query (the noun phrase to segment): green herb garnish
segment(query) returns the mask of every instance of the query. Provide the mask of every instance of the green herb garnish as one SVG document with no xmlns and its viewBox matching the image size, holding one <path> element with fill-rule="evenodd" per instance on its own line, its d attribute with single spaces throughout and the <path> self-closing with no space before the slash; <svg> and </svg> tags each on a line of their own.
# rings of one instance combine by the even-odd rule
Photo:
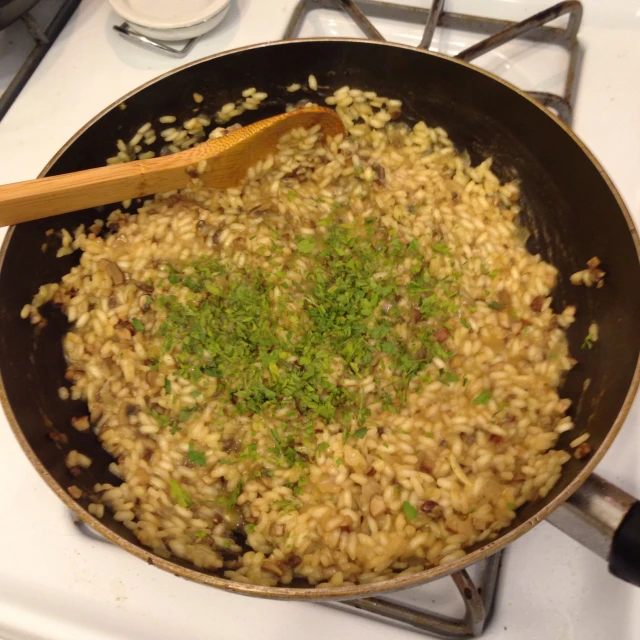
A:
<svg viewBox="0 0 640 640">
<path fill-rule="evenodd" d="M 309 237 L 302 239 L 297 243 L 297 248 L 299 252 L 306 254 L 312 254 L 316 247 L 316 243 L 314 239 Z"/>
<path fill-rule="evenodd" d="M 485 390 L 477 396 L 477 397 L 473 399 L 472 404 L 477 405 L 487 405 L 492 396 L 488 390 Z"/>
<path fill-rule="evenodd" d="M 171 421 L 170 417 L 166 415 L 160 413 L 154 410 L 150 410 L 149 415 L 156 420 L 161 428 L 165 428 L 170 425 Z"/>
<path fill-rule="evenodd" d="M 140 320 L 136 318 L 132 318 L 131 323 L 134 328 L 137 332 L 144 332 L 145 328 L 143 324 Z"/>
<path fill-rule="evenodd" d="M 230 510 L 235 507 L 237 500 L 240 495 L 242 491 L 244 486 L 244 482 L 240 481 L 236 486 L 234 490 L 230 496 L 222 499 L 223 506 L 226 506 L 227 510 Z"/>
<path fill-rule="evenodd" d="M 181 272 L 172 267 L 168 283 L 191 291 L 179 297 L 171 291 L 157 296 L 155 303 L 167 315 L 159 330 L 163 353 L 170 353 L 177 364 L 177 374 L 195 383 L 208 377 L 217 378 L 218 387 L 241 413 L 259 413 L 271 406 L 293 406 L 304 416 L 332 421 L 338 408 L 362 425 L 370 412 L 350 390 L 329 381 L 336 357 L 357 377 L 375 374 L 376 354 L 384 353 L 395 376 L 387 395 L 403 398 L 412 379 L 436 356 L 446 360 L 452 355 L 433 338 L 433 330 L 425 323 L 418 324 L 408 340 L 394 329 L 407 321 L 396 303 L 396 296 L 404 295 L 410 308 L 416 309 L 422 319 L 434 318 L 440 325 L 457 312 L 455 281 L 436 279 L 425 269 L 416 239 L 404 244 L 395 235 L 389 242 L 374 239 L 379 225 L 374 222 L 361 232 L 340 224 L 330 225 L 325 239 L 303 238 L 297 241 L 298 251 L 313 256 L 314 266 L 303 284 L 285 282 L 286 273 L 275 271 L 269 275 L 248 268 L 231 270 L 208 258 L 184 266 Z M 409 260 L 414 277 L 403 291 L 396 282 L 394 265 Z M 302 304 L 301 314 L 293 315 L 284 311 L 290 299 Z M 295 446 L 284 447 L 277 455 L 290 458 Z M 281 293 L 274 302 L 275 286 Z"/>
<path fill-rule="evenodd" d="M 589 350 L 593 348 L 593 341 L 590 335 L 588 334 L 584 339 L 581 346 L 582 349 L 587 349 Z"/>
<path fill-rule="evenodd" d="M 187 508 L 191 507 L 194 503 L 194 502 L 189 493 L 182 488 L 179 483 L 172 478 L 169 478 L 170 487 L 171 491 L 171 496 L 174 500 L 180 507 Z"/>
<path fill-rule="evenodd" d="M 195 450 L 194 445 L 190 441 L 188 451 L 188 460 L 191 462 L 200 466 L 205 466 L 206 462 L 206 457 L 205 453 Z"/>
<path fill-rule="evenodd" d="M 292 511 L 297 509 L 302 505 L 299 503 L 294 501 L 280 500 L 282 501 L 277 501 L 273 503 L 272 502 L 273 506 L 283 511 Z"/>
<path fill-rule="evenodd" d="M 404 514 L 408 520 L 412 520 L 418 517 L 418 512 L 416 508 L 412 504 L 407 501 L 403 501 L 402 507 Z"/>
</svg>

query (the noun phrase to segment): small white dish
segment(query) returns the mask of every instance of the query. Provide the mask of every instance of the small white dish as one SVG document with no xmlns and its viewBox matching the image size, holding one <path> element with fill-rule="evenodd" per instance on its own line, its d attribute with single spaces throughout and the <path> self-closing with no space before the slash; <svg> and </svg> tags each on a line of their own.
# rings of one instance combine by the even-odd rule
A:
<svg viewBox="0 0 640 640">
<path fill-rule="evenodd" d="M 219 12 L 208 19 L 196 24 L 184 27 L 159 29 L 149 27 L 127 20 L 131 28 L 138 33 L 154 40 L 170 42 L 189 40 L 200 36 L 215 28 L 224 18 L 228 12 L 230 5 L 230 0 Z"/>
<path fill-rule="evenodd" d="M 112 8 L 123 18 L 142 33 L 141 28 L 152 31 L 156 34 L 161 31 L 173 32 L 173 36 L 169 39 L 166 34 L 162 38 L 171 40 L 190 38 L 195 36 L 181 34 L 179 38 L 174 36 L 178 30 L 191 29 L 198 31 L 197 35 L 201 35 L 218 24 L 222 19 L 228 10 L 230 0 L 109 0 Z"/>
</svg>

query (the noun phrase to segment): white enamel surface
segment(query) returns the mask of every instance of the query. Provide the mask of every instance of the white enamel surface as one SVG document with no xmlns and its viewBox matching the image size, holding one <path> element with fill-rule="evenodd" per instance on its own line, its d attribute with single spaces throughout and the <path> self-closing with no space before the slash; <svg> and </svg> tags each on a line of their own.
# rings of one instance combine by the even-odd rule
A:
<svg viewBox="0 0 640 640">
<path fill-rule="evenodd" d="M 4 418 L 0 415 L 0 638 L 6 640 L 198 640 L 208 638 L 226 640 L 416 639 L 420 636 L 313 604 L 263 601 L 227 594 L 168 575 L 113 547 L 80 536 L 61 503 L 38 476 L 20 450 Z M 121 20 L 104 1 L 85 0 L 7 116 L 0 123 L 0 176 L 7 182 L 33 178 L 80 126 L 108 104 L 148 80 L 185 62 L 134 46 L 110 29 Z M 544 523 L 509 548 L 495 615 L 484 637 L 490 640 L 637 640 L 640 636 L 640 591 L 613 579 L 599 559 Z M 609 172 L 638 223 L 640 219 L 640 0 L 587 0 L 580 40 L 585 51 L 573 126 Z M 296 0 L 237 0 L 218 29 L 202 37 L 186 61 L 238 46 L 280 38 Z M 561 53 L 513 43 L 514 59 L 499 50 L 478 61 L 485 67 L 527 87 L 557 89 L 562 79 Z M 640 410 L 636 402 L 622 431 L 597 472 L 640 497 Z M 547 2 L 451 0 L 450 9 L 465 13 L 481 7 L 490 15 L 520 19 L 551 3 Z M 302 35 L 358 35 L 347 20 L 335 13 L 317 11 L 305 24 Z M 439 601 L 452 611 L 457 606 L 448 583 L 440 583 L 402 594 L 408 600 Z M 378 28 L 391 39 L 414 44 L 419 38 L 418 28 L 378 21 Z M 472 44 L 474 38 L 461 34 L 436 32 L 435 46 L 451 53 Z M 10 32 L 0 32 L 0 91 L 17 47 L 9 47 Z M 427 0 L 415 0 L 414 4 L 424 6 Z"/>
<path fill-rule="evenodd" d="M 228 5 L 230 0 L 109 0 L 111 7 L 121 16 L 125 19 L 139 25 L 155 29 L 173 29 L 192 26 L 210 19 Z"/>
</svg>

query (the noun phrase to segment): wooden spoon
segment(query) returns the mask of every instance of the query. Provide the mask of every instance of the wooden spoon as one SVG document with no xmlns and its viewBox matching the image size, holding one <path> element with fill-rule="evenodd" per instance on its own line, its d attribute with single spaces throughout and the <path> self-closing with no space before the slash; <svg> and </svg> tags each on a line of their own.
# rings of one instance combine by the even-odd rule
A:
<svg viewBox="0 0 640 640">
<path fill-rule="evenodd" d="M 223 188 L 236 187 L 246 175 L 249 168 L 272 153 L 281 137 L 293 129 L 320 126 L 327 138 L 344 133 L 344 126 L 335 111 L 321 107 L 308 107 L 259 121 L 231 132 L 221 138 L 210 140 L 192 148 L 172 155 L 108 166 L 77 172 L 0 186 L 0 227 L 79 210 L 187 187 L 197 168 L 202 171 L 200 178 L 205 186 Z"/>
</svg>

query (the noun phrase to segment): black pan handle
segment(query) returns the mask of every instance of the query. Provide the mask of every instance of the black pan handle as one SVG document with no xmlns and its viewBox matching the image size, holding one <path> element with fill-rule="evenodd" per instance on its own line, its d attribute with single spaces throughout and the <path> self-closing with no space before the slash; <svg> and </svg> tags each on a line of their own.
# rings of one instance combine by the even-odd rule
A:
<svg viewBox="0 0 640 640">
<path fill-rule="evenodd" d="M 592 474 L 568 500 L 548 517 L 549 522 L 607 561 L 612 574 L 636 586 L 640 586 L 640 502 L 630 495 L 597 475 Z"/>
<path fill-rule="evenodd" d="M 640 501 L 635 501 L 628 511 L 615 533 L 611 544 L 609 559 L 609 569 L 612 574 L 636 586 L 640 586 Z"/>
</svg>

